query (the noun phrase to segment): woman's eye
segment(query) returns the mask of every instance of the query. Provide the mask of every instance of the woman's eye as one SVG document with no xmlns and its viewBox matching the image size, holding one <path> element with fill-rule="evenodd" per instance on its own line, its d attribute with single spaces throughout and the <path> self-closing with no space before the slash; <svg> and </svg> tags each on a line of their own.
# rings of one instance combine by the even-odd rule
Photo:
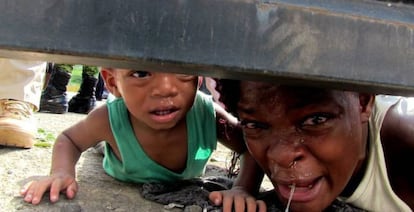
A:
<svg viewBox="0 0 414 212">
<path fill-rule="evenodd" d="M 266 124 L 262 123 L 253 121 L 243 120 L 241 122 L 241 126 L 246 129 L 267 129 L 270 127 Z"/>
<path fill-rule="evenodd" d="M 240 123 L 245 139 L 249 140 L 253 139 L 259 139 L 266 131 L 266 130 L 270 128 L 271 127 L 267 124 L 255 121 L 243 120 Z"/>
<path fill-rule="evenodd" d="M 313 126 L 323 124 L 327 122 L 330 118 L 330 116 L 326 114 L 316 114 L 318 115 L 313 115 L 306 118 L 305 119 L 302 123 L 302 126 Z"/>
<path fill-rule="evenodd" d="M 144 71 L 135 70 L 131 72 L 133 73 L 131 74 L 133 77 L 142 78 L 150 76 L 150 72 Z"/>
</svg>

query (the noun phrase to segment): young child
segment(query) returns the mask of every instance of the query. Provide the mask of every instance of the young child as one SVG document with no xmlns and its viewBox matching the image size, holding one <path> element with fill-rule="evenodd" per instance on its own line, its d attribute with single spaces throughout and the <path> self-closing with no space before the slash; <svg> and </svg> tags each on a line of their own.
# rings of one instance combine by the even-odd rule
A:
<svg viewBox="0 0 414 212">
<path fill-rule="evenodd" d="M 46 191 L 50 189 L 50 202 L 56 202 L 61 191 L 65 193 L 68 198 L 74 198 L 78 189 L 78 185 L 75 179 L 75 166 L 82 152 L 102 141 L 106 142 L 103 166 L 106 173 L 118 180 L 137 183 L 156 182 L 173 182 L 178 180 L 194 178 L 202 175 L 206 164 L 215 148 L 218 139 L 228 147 L 238 152 L 243 152 L 245 147 L 240 134 L 234 133 L 224 134 L 224 127 L 228 128 L 238 123 L 222 109 L 215 106 L 210 98 L 201 92 L 197 92 L 198 77 L 190 75 L 141 71 L 125 69 L 102 69 L 101 73 L 108 90 L 117 98 L 103 106 L 91 111 L 85 119 L 65 130 L 59 135 L 53 149 L 51 172 L 49 176 L 37 181 L 29 183 L 22 191 L 25 201 L 37 205 Z M 251 211 L 256 211 L 256 206 L 259 210 L 264 211 L 264 202 L 256 201 L 245 191 L 254 192 L 257 188 L 253 182 L 257 181 L 255 173 L 257 167 L 255 163 L 246 156 L 245 166 L 246 170 L 252 169 L 252 174 L 240 177 L 235 183 L 236 187 L 228 192 L 226 201 L 214 203 L 228 205 L 225 211 L 230 211 L 234 199 L 234 207 L 239 211 L 244 211 L 245 206 Z"/>
<path fill-rule="evenodd" d="M 414 172 L 409 162 L 414 161 L 414 116 L 413 99 L 368 94 L 335 90 L 255 82 L 228 80 L 219 80 L 217 88 L 221 95 L 220 99 L 231 112 L 237 114 L 243 129 L 246 143 L 250 152 L 273 183 L 278 200 L 286 206 L 290 205 L 290 211 L 322 211 L 337 198 L 365 210 L 372 211 L 411 211 L 414 207 Z"/>
</svg>

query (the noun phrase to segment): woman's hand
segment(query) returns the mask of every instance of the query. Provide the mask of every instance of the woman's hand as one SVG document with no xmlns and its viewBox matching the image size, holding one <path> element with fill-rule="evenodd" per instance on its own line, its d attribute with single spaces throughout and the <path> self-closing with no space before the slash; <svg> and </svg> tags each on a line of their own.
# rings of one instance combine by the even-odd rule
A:
<svg viewBox="0 0 414 212">
<path fill-rule="evenodd" d="M 263 200 L 257 200 L 247 192 L 241 187 L 236 186 L 230 190 L 216 191 L 210 193 L 209 198 L 212 203 L 217 206 L 222 205 L 223 209 L 223 212 L 233 212 L 231 211 L 240 212 L 266 212 L 266 206 Z"/>
</svg>

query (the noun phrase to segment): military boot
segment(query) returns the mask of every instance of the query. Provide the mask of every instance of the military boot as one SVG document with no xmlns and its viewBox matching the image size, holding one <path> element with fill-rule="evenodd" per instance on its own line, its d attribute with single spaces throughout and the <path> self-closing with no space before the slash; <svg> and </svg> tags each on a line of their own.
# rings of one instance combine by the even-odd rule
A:
<svg viewBox="0 0 414 212">
<path fill-rule="evenodd" d="M 44 112 L 48 112 L 58 114 L 62 114 L 68 112 L 68 101 L 66 92 L 67 90 L 67 86 L 71 78 L 71 74 L 64 70 L 58 67 L 59 68 L 55 68 L 51 76 L 48 84 L 46 88 L 42 94 L 40 103 L 40 107 L 39 111 Z"/>
<path fill-rule="evenodd" d="M 96 105 L 96 101 L 95 92 L 98 79 L 96 76 L 89 74 L 84 71 L 82 73 L 82 80 L 78 94 L 75 95 L 69 102 L 69 107 L 68 111 L 71 112 L 86 114 L 90 112 Z"/>
</svg>

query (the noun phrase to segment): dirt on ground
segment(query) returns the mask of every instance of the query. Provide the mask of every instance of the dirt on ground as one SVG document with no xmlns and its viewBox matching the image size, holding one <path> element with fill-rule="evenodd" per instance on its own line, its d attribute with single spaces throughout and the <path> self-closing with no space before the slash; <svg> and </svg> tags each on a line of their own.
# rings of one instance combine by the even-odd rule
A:
<svg viewBox="0 0 414 212">
<path fill-rule="evenodd" d="M 51 204 L 48 200 L 49 196 L 45 196 L 40 204 L 35 206 L 24 202 L 19 192 L 23 185 L 32 180 L 48 174 L 50 169 L 51 159 L 52 147 L 42 147 L 36 146 L 30 149 L 24 149 L 4 147 L 0 147 L 0 212 L 19 211 L 26 212 L 61 212 L 106 211 L 124 212 L 125 211 L 181 211 L 179 210 L 168 210 L 162 205 L 143 199 L 138 192 L 139 187 L 137 185 L 120 182 L 105 174 L 102 168 L 102 155 L 93 149 L 91 149 L 83 153 L 77 165 L 77 178 L 79 185 L 79 191 L 75 199 L 71 200 L 66 199 L 64 195 L 60 195 L 60 200 L 56 203 Z M 73 113 L 59 114 L 42 113 L 38 112 L 35 116 L 38 122 L 39 129 L 55 136 L 64 129 L 83 118 L 86 115 Z M 230 152 L 224 147 L 220 145 L 214 153 L 207 167 L 206 175 L 217 175 L 222 176 L 226 174 L 226 163 L 230 158 Z"/>
</svg>

